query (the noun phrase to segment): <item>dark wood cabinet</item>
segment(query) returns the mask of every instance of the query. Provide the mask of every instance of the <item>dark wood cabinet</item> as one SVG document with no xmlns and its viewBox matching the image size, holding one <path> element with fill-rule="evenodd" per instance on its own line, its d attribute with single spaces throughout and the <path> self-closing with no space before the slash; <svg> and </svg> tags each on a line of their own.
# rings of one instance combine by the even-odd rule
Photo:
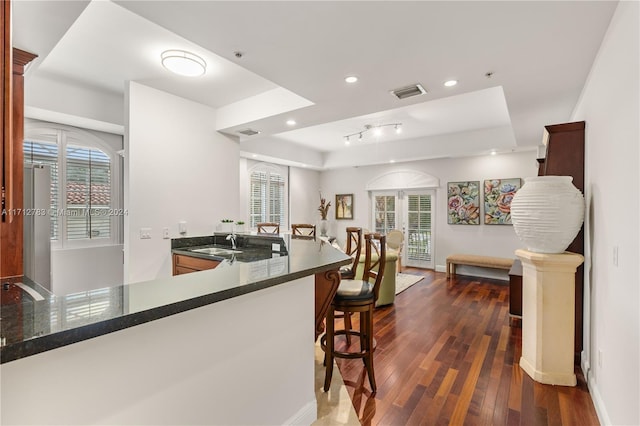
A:
<svg viewBox="0 0 640 426">
<path fill-rule="evenodd" d="M 2 143 L 0 167 L 1 191 L 0 244 L 0 278 L 17 277 L 23 275 L 23 184 L 24 169 L 23 158 L 24 100 L 24 72 L 26 67 L 37 55 L 13 48 L 11 44 L 11 1 L 3 1 L 0 11 L 0 20 L 2 20 L 2 86 Z"/>
<path fill-rule="evenodd" d="M 584 194 L 584 167 L 585 145 L 585 121 L 545 126 L 546 134 L 546 153 L 544 159 L 539 159 L 539 168 L 538 175 L 543 176 L 553 175 L 560 176 L 573 176 L 573 185 Z M 576 272 L 575 295 L 575 352 L 579 355 L 583 346 L 583 288 L 584 268 L 582 264 Z M 567 251 L 584 255 L 584 228 L 583 226 L 575 239 L 568 247 Z"/>
<path fill-rule="evenodd" d="M 520 259 L 515 259 L 509 273 L 509 313 L 510 317 L 518 318 L 522 318 L 522 265 Z"/>
<path fill-rule="evenodd" d="M 219 265 L 221 262 L 213 259 L 205 259 L 186 255 L 174 254 L 172 255 L 173 271 L 173 276 L 205 270 L 213 269 Z"/>
</svg>

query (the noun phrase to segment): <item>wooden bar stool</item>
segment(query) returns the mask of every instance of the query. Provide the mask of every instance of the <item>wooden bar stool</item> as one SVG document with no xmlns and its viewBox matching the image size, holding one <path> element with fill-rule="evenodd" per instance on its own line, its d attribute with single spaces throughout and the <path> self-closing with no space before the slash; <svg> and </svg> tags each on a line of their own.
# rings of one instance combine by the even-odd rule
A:
<svg viewBox="0 0 640 426">
<path fill-rule="evenodd" d="M 373 334 L 373 310 L 379 293 L 380 285 L 384 274 L 386 250 L 386 237 L 378 233 L 372 234 L 365 234 L 365 262 L 363 280 L 342 280 L 327 313 L 326 324 L 326 333 L 321 338 L 321 346 L 325 353 L 325 361 L 326 369 L 324 387 L 324 391 L 328 391 L 332 377 L 334 357 L 345 358 L 362 358 L 366 369 L 373 395 L 377 390 L 374 373 L 373 356 L 375 345 Z M 360 316 L 360 330 L 335 330 L 334 319 L 335 311 L 344 312 L 345 318 L 352 313 L 358 312 Z M 351 352 L 335 350 L 335 336 L 348 333 L 360 336 L 360 350 Z"/>
<path fill-rule="evenodd" d="M 258 233 L 279 234 L 279 223 L 269 222 L 265 222 L 263 223 L 258 223 L 256 224 Z"/>
<path fill-rule="evenodd" d="M 354 279 L 356 271 L 360 259 L 362 244 L 362 228 L 356 227 L 347 227 L 346 229 L 347 237 L 345 253 L 353 258 L 352 264 L 345 266 L 340 269 L 341 277 L 343 279 Z"/>
<path fill-rule="evenodd" d="M 355 275 L 360 258 L 362 245 L 362 228 L 356 227 L 347 227 L 346 230 L 347 236 L 347 240 L 345 253 L 353 258 L 353 264 L 342 267 L 340 270 L 341 279 L 355 279 Z M 351 320 L 351 314 L 340 314 L 335 316 L 335 318 L 344 318 L 347 344 L 351 345 L 351 337 L 349 331 L 352 327 Z"/>
<path fill-rule="evenodd" d="M 292 224 L 291 227 L 292 231 L 292 235 L 304 236 L 309 237 L 316 237 L 316 225 L 308 224 Z"/>
</svg>

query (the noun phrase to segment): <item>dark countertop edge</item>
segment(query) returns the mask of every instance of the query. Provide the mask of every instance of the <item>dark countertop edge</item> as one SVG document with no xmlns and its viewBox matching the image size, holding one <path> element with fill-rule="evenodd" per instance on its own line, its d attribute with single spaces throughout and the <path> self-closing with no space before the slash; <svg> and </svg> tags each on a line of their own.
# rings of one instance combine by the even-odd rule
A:
<svg viewBox="0 0 640 426">
<path fill-rule="evenodd" d="M 264 289 L 318 273 L 338 268 L 351 262 L 350 258 L 345 260 L 331 263 L 318 267 L 283 275 L 217 292 L 159 307 L 81 326 L 5 346 L 0 349 L 0 364 L 2 364 L 97 337 L 176 314 Z"/>
</svg>

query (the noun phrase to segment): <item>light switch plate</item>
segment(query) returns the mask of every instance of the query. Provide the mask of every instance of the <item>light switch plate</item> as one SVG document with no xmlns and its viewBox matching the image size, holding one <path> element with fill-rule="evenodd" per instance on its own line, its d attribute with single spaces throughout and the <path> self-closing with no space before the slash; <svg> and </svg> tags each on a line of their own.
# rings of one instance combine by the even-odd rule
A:
<svg viewBox="0 0 640 426">
<path fill-rule="evenodd" d="M 151 228 L 140 228 L 140 239 L 151 239 Z"/>
<path fill-rule="evenodd" d="M 166 227 L 164 228 L 163 229 L 163 239 L 168 239 L 170 238 L 169 229 L 170 228 Z"/>
</svg>

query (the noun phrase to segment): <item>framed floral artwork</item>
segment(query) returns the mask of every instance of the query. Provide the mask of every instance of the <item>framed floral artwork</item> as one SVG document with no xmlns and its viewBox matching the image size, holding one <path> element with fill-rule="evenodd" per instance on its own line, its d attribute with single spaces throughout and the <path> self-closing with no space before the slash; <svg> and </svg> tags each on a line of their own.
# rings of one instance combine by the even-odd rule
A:
<svg viewBox="0 0 640 426">
<path fill-rule="evenodd" d="M 448 224 L 475 225 L 480 225 L 479 181 L 463 181 L 461 182 L 448 182 L 447 187 L 447 198 Z"/>
<path fill-rule="evenodd" d="M 511 178 L 509 179 L 493 179 L 484 181 L 484 223 L 490 225 L 511 225 L 511 202 L 515 194 L 521 187 L 521 178 Z"/>
</svg>

